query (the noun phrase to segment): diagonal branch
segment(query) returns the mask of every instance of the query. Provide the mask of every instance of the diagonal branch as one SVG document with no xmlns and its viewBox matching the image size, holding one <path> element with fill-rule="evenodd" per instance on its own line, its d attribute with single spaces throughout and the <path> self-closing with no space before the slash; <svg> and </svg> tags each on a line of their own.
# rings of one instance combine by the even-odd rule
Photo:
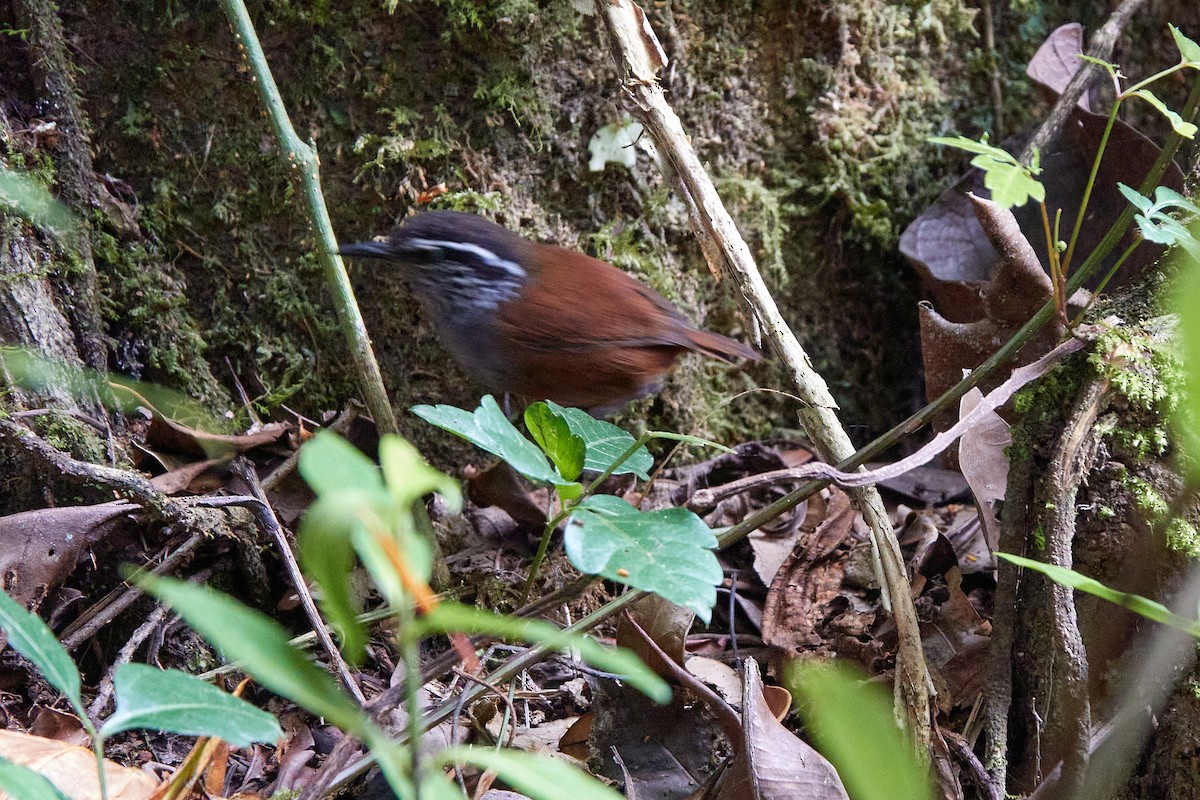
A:
<svg viewBox="0 0 1200 800">
<path fill-rule="evenodd" d="M 813 369 L 809 358 L 783 318 L 756 265 L 673 109 L 668 103 L 656 76 L 667 60 L 641 8 L 630 0 L 596 0 L 596 7 L 609 32 L 615 58 L 624 77 L 623 86 L 633 111 L 648 131 L 669 167 L 670 177 L 689 206 L 693 228 L 712 271 L 732 278 L 753 320 L 789 372 L 802 402 L 799 420 L 825 460 L 835 464 L 853 455 L 854 446 L 835 414 L 836 405 L 822 377 Z M 903 558 L 880 496 L 872 486 L 851 491 L 870 529 L 876 557 L 876 571 L 895 618 L 899 639 L 895 691 L 897 716 L 912 730 L 923 753 L 929 744 L 929 680 Z"/>
</svg>

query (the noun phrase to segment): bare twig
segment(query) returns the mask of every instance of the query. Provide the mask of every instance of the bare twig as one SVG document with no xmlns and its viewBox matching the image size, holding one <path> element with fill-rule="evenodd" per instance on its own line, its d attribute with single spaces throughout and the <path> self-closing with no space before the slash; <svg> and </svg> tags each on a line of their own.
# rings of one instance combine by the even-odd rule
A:
<svg viewBox="0 0 1200 800">
<path fill-rule="evenodd" d="M 280 464 L 261 481 L 264 492 L 272 491 L 289 475 L 295 470 L 299 460 L 299 448 Z M 359 415 L 360 405 L 356 402 L 352 402 L 326 429 L 344 436 Z"/>
<path fill-rule="evenodd" d="M 927 463 L 950 447 L 961 436 L 984 420 L 986 416 L 1002 406 L 1019 390 L 1041 376 L 1065 357 L 1082 349 L 1086 342 L 1071 338 L 1037 361 L 1015 370 L 1007 381 L 984 397 L 970 413 L 949 429 L 908 457 L 874 470 L 862 470 L 855 472 L 844 472 L 828 464 L 815 463 L 744 478 L 726 485 L 697 491 L 691 501 L 702 508 L 712 506 L 721 497 L 729 495 L 731 486 L 736 491 L 742 491 L 772 480 L 822 479 L 845 487 L 859 487 L 891 480 Z"/>
<path fill-rule="evenodd" d="M 133 633 L 117 655 L 101 682 L 99 690 L 88 710 L 88 716 L 95 722 L 100 714 L 105 711 L 111 698 L 114 687 L 113 676 L 117 667 L 130 661 L 138 648 L 162 622 L 170 612 L 170 608 L 160 603 Z"/>
<path fill-rule="evenodd" d="M 253 496 L 245 505 L 255 516 L 261 526 L 270 534 L 283 561 L 290 581 L 295 589 L 314 632 L 345 685 L 360 704 L 366 705 L 366 699 L 321 616 L 303 575 L 288 538 L 268 501 L 264 490 L 251 463 L 241 456 L 235 463 L 235 469 L 248 486 Z"/>
<path fill-rule="evenodd" d="M 1039 127 L 1022 151 L 1019 161 L 1029 165 L 1034 150 L 1044 150 L 1047 144 L 1058 135 L 1073 111 L 1076 104 L 1087 88 L 1098 66 L 1084 61 L 1058 99 L 1051 112 Z M 1091 57 L 1106 61 L 1110 60 L 1116 41 L 1132 16 L 1144 4 L 1146 0 L 1124 0 L 1117 10 L 1111 14 L 1102 27 L 1093 34 L 1087 54 Z"/>
<path fill-rule="evenodd" d="M 630 0 L 596 0 L 597 11 L 606 24 L 633 113 L 639 118 L 663 155 L 679 191 L 689 205 L 693 227 L 710 268 L 733 279 L 757 329 L 761 330 L 788 370 L 801 399 L 800 422 L 825 460 L 834 464 L 852 456 L 854 445 L 836 417 L 836 403 L 777 307 L 755 263 L 673 109 L 668 104 L 657 76 L 667 60 L 640 7 Z M 852 492 L 871 533 L 878 577 L 884 589 L 885 602 L 895 616 L 899 642 L 896 675 L 896 712 L 914 734 L 920 753 L 929 751 L 929 682 L 914 608 L 902 556 L 880 496 L 872 486 Z"/>
<path fill-rule="evenodd" d="M 69 652 L 76 649 L 95 635 L 105 626 L 145 594 L 142 590 L 134 586 L 127 586 L 110 601 L 97 603 L 88 613 L 77 618 L 64 632 L 60 641 Z M 188 560 L 199 545 L 208 540 L 210 533 L 206 532 L 193 534 L 149 573 L 158 576 L 171 574 Z"/>
</svg>

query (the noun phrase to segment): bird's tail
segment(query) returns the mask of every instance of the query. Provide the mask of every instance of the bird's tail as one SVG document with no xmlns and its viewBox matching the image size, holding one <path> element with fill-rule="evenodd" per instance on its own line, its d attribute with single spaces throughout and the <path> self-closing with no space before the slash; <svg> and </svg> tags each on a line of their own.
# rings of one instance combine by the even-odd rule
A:
<svg viewBox="0 0 1200 800">
<path fill-rule="evenodd" d="M 747 345 L 720 334 L 705 330 L 695 330 L 689 333 L 689 340 L 693 349 L 701 354 L 719 359 L 731 363 L 739 359 L 744 359 L 756 362 L 761 360 L 761 355 L 755 350 Z"/>
</svg>

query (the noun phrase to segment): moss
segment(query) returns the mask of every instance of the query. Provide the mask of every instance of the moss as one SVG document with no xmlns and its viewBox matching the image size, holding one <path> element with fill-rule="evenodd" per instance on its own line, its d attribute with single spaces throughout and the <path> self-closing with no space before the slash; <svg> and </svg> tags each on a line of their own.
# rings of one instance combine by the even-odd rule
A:
<svg viewBox="0 0 1200 800">
<path fill-rule="evenodd" d="M 1137 508 L 1144 512 L 1152 522 L 1163 519 L 1169 512 L 1170 508 L 1168 503 L 1151 483 L 1138 476 L 1130 474 L 1125 478 L 1125 485 L 1130 490 L 1132 498 Z"/>
<path fill-rule="evenodd" d="M 206 344 L 190 311 L 183 278 L 165 260 L 163 253 L 150 242 L 124 242 L 105 230 L 99 219 L 93 234 L 93 254 L 101 280 L 102 309 L 114 350 L 116 371 L 131 377 L 170 386 L 220 408 L 227 405 L 228 400 L 217 384 L 205 360 Z"/>
<path fill-rule="evenodd" d="M 1177 516 L 1167 524 L 1166 538 L 1167 544 L 1170 549 L 1194 559 L 1200 558 L 1200 532 L 1188 521 Z"/>
<path fill-rule="evenodd" d="M 1035 548 L 1038 552 L 1045 552 L 1047 544 L 1044 529 L 1039 524 L 1033 531 L 1030 538 Z"/>
<path fill-rule="evenodd" d="M 35 431 L 52 446 L 71 455 L 75 459 L 92 463 L 104 463 L 106 456 L 105 444 L 95 431 L 79 420 L 68 415 L 55 412 L 51 412 L 35 418 Z"/>
<path fill-rule="evenodd" d="M 957 91 L 960 49 L 974 46 L 965 2 L 947 0 L 927 5 L 841 2 L 827 9 L 740 1 L 732 4 L 676 3 L 646 9 L 672 61 L 666 88 L 791 320 L 860 439 L 906 415 L 920 379 L 911 368 L 915 351 L 914 283 L 892 252 L 901 226 L 938 192 L 947 163 L 924 158 L 927 133 L 960 127 L 947 85 Z M 525 0 L 400 0 L 389 17 L 375 0 L 309 3 L 267 0 L 254 17 L 288 109 L 300 134 L 317 140 L 328 206 L 340 237 L 357 239 L 380 233 L 407 214 L 425 190 L 444 184 L 447 191 L 428 207 L 479 210 L 537 237 L 572 246 L 582 235 L 596 254 L 608 252 L 707 327 L 737 335 L 743 323 L 728 286 L 711 283 L 682 205 L 649 157 L 639 154 L 638 172 L 586 172 L 586 143 L 594 131 L 621 116 L 621 93 L 596 18 L 580 15 L 570 3 L 539 4 Z M 145 335 L 117 330 L 128 362 L 185 382 L 186 364 L 199 352 L 222 378 L 231 370 L 265 411 L 281 401 L 313 415 L 356 393 L 318 271 L 305 259 L 313 244 L 294 191 L 217 7 L 176 4 L 156 12 L 127 0 L 99 32 L 81 28 L 80 46 L 97 65 L 83 76 L 97 130 L 97 166 L 132 185 L 156 247 L 178 270 L 182 309 L 154 296 L 171 330 L 182 326 L 186 310 L 204 336 L 152 357 Z M 433 401 L 471 407 L 479 391 L 450 367 L 404 286 L 382 270 L 354 265 L 357 287 L 388 385 L 400 405 Z M 651 425 L 726 439 L 760 436 L 793 411 L 781 397 L 757 395 L 726 404 L 731 395 L 754 384 L 745 374 L 688 358 L 660 399 L 642 402 L 632 413 L 654 415 Z M 787 376 L 766 364 L 751 372 L 758 382 L 787 386 Z M 72 0 L 74 19 L 99 9 L 94 0 Z M 130 265 L 117 271 L 136 303 Z"/>
</svg>

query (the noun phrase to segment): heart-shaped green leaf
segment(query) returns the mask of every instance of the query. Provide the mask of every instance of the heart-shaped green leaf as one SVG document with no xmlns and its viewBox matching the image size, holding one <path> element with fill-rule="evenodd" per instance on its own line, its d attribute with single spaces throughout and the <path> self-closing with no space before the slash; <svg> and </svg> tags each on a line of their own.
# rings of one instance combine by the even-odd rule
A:
<svg viewBox="0 0 1200 800">
<path fill-rule="evenodd" d="M 581 409 L 564 407 L 547 400 L 546 407 L 566 421 L 571 430 L 583 440 L 586 449 L 584 468 L 596 472 L 603 472 L 632 447 L 636 440 L 631 434 L 608 422 L 596 419 Z M 640 447 L 615 470 L 614 474 L 631 473 L 644 480 L 649 476 L 648 470 L 653 466 L 653 458 L 645 447 Z"/>
<path fill-rule="evenodd" d="M 469 441 L 484 450 L 498 456 L 524 476 L 538 483 L 557 485 L 572 482 L 559 475 L 539 448 L 520 433 L 507 418 L 491 395 L 482 398 L 480 406 L 472 413 L 449 405 L 419 405 L 412 408 L 413 413 L 432 424 Z"/>
<path fill-rule="evenodd" d="M 571 562 L 583 572 L 601 575 L 612 580 L 655 593 L 666 599 L 691 609 L 706 622 L 710 620 L 712 607 L 716 600 L 716 587 L 722 579 L 722 571 L 713 549 L 717 544 L 716 536 L 698 516 L 682 507 L 642 513 L 619 498 L 608 495 L 596 495 L 589 498 L 571 514 L 564 532 L 565 549 Z"/>
</svg>

